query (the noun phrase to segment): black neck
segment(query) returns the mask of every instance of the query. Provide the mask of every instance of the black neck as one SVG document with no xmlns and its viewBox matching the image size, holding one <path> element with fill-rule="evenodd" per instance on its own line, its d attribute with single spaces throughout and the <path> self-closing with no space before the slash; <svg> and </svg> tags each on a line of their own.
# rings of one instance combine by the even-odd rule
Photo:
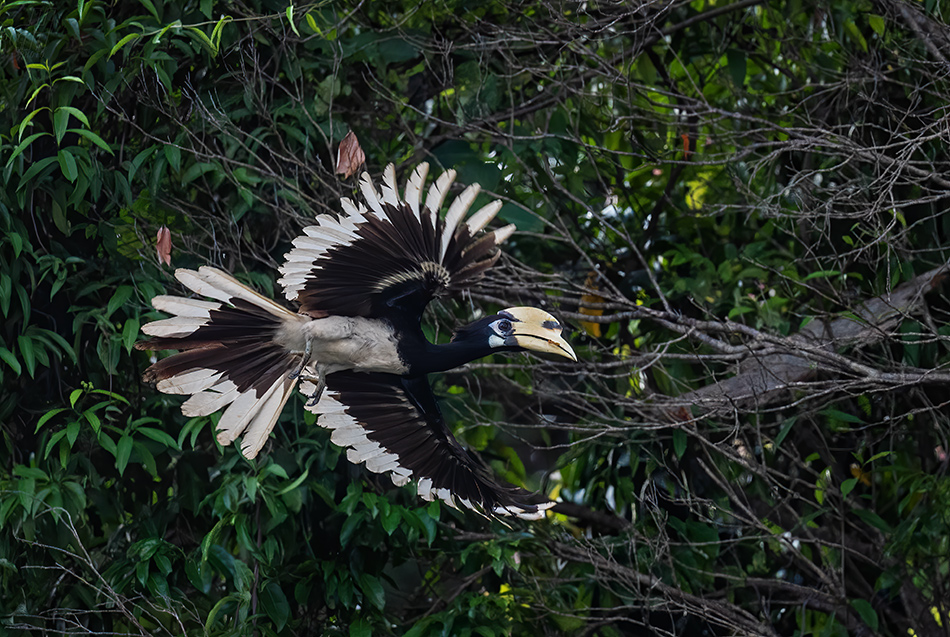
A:
<svg viewBox="0 0 950 637">
<path fill-rule="evenodd" d="M 423 348 L 424 354 L 417 359 L 411 366 L 411 372 L 422 374 L 450 370 L 493 353 L 495 350 L 486 343 L 466 341 L 455 341 L 445 344 L 433 344 L 426 341 Z"/>
<path fill-rule="evenodd" d="M 400 355 L 409 367 L 409 374 L 413 376 L 449 370 L 501 350 L 506 350 L 509 348 L 493 348 L 480 339 L 472 339 L 460 338 L 445 344 L 434 344 L 428 341 L 418 326 L 411 328 L 402 329 L 399 344 Z"/>
</svg>

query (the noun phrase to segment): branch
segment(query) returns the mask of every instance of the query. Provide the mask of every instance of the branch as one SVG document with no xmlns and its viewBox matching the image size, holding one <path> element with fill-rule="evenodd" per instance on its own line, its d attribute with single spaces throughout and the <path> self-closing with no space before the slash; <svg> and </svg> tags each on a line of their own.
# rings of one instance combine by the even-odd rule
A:
<svg viewBox="0 0 950 637">
<path fill-rule="evenodd" d="M 876 384 L 899 385 L 927 383 L 950 383 L 950 374 L 931 370 L 900 370 L 896 372 L 885 372 L 866 366 L 834 352 L 838 348 L 848 345 L 865 345 L 883 340 L 900 319 L 916 309 L 926 293 L 937 287 L 950 272 L 950 264 L 946 264 L 918 276 L 899 286 L 890 293 L 871 299 L 860 306 L 850 315 L 830 321 L 812 321 L 796 335 L 787 339 L 764 338 L 777 342 L 786 341 L 788 352 L 761 355 L 752 348 L 749 357 L 740 363 L 738 373 L 730 378 L 681 395 L 679 401 L 699 408 L 708 415 L 734 410 L 738 406 L 754 405 L 758 409 L 774 402 L 797 384 L 810 379 L 822 368 L 826 371 L 830 368 Z"/>
</svg>

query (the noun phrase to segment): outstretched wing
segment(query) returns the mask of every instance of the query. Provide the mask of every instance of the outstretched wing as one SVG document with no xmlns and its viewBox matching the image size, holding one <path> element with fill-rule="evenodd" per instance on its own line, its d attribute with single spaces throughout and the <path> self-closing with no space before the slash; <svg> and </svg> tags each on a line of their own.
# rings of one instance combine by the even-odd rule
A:
<svg viewBox="0 0 950 637">
<path fill-rule="evenodd" d="M 413 171 L 401 199 L 397 190 L 394 165 L 388 165 L 384 173 L 381 191 L 377 191 L 368 174 L 363 172 L 360 182 L 362 201 L 341 200 L 344 215 L 337 218 L 330 215 L 317 215 L 316 224 L 305 228 L 280 269 L 286 297 L 300 304 L 300 312 L 318 318 L 330 315 L 343 316 L 386 317 L 397 312 L 419 318 L 430 299 L 468 286 L 498 259 L 496 247 L 514 232 L 513 224 L 476 237 L 498 212 L 502 202 L 493 201 L 465 219 L 479 191 L 477 183 L 469 186 L 451 203 L 444 218 L 440 216 L 440 210 L 455 176 L 455 170 L 445 171 L 430 187 L 423 203 L 423 193 L 429 165 L 423 162 Z"/>
<path fill-rule="evenodd" d="M 446 426 L 426 377 L 412 379 L 388 374 L 345 371 L 326 376 L 327 386 L 318 405 L 307 408 L 319 414 L 318 424 L 332 430 L 331 441 L 347 450 L 347 458 L 355 464 L 364 462 L 370 471 L 389 474 L 396 486 L 404 485 L 411 479 L 417 482 L 417 494 L 429 501 L 438 498 L 456 508 L 458 504 L 494 515 L 512 515 L 527 519 L 539 519 L 554 502 L 538 504 L 530 501 L 536 495 L 519 488 L 501 486 L 491 476 L 487 468 L 456 441 Z M 300 388 L 305 393 L 314 387 L 305 383 Z"/>
</svg>

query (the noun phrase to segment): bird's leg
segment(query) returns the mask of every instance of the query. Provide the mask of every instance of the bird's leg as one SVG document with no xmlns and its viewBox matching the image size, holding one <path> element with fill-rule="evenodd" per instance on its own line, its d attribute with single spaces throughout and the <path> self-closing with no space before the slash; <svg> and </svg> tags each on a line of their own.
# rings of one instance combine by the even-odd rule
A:
<svg viewBox="0 0 950 637">
<path fill-rule="evenodd" d="M 289 376 L 290 379 L 298 379 L 314 383 L 316 387 L 309 397 L 306 406 L 310 407 L 316 405 L 320 398 L 326 386 L 324 375 L 319 370 L 317 367 L 313 367 L 314 372 L 312 373 L 306 370 L 312 354 L 312 347 L 313 337 L 308 335 L 300 363 L 296 368 Z"/>
<path fill-rule="evenodd" d="M 306 342 L 305 348 L 300 362 L 296 369 L 289 375 L 289 379 L 295 379 L 301 376 L 305 367 L 309 362 L 312 351 L 312 337 L 308 336 Z M 303 380 L 310 380 L 306 378 Z"/>
</svg>

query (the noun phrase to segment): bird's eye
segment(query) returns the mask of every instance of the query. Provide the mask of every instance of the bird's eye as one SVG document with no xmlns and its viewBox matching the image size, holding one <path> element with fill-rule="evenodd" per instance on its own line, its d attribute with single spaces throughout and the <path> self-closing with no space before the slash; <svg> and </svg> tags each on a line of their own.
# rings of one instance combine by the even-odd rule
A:
<svg viewBox="0 0 950 637">
<path fill-rule="evenodd" d="M 506 319 L 502 319 L 496 323 L 497 329 L 502 333 L 509 333 L 512 329 L 512 325 L 511 321 Z"/>
</svg>

